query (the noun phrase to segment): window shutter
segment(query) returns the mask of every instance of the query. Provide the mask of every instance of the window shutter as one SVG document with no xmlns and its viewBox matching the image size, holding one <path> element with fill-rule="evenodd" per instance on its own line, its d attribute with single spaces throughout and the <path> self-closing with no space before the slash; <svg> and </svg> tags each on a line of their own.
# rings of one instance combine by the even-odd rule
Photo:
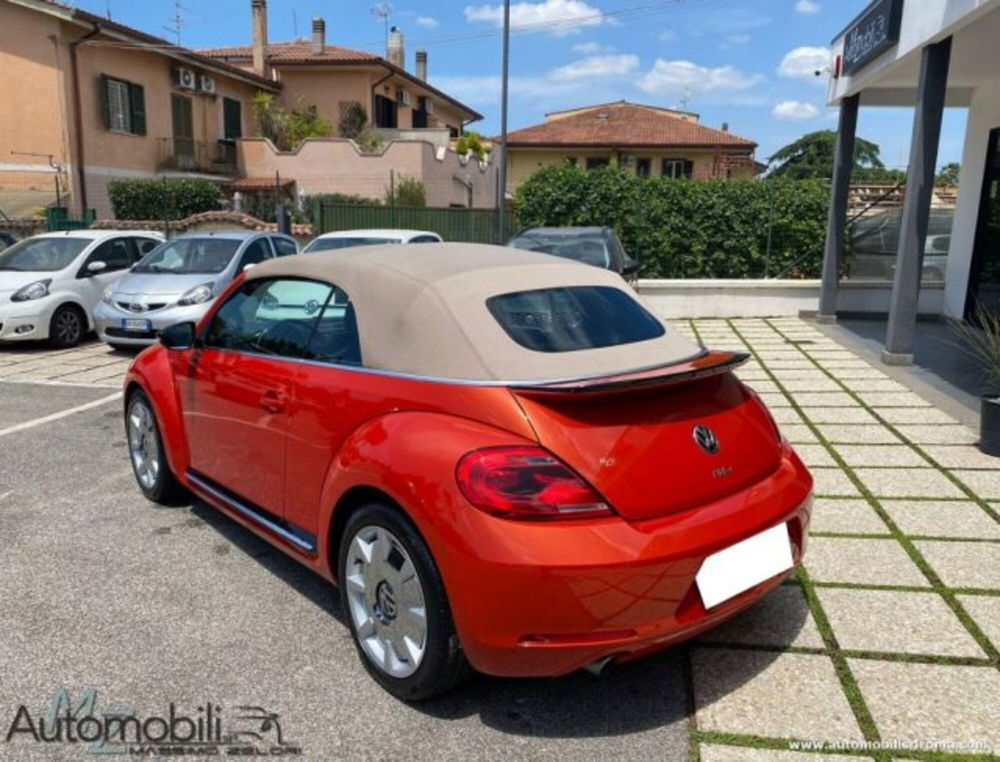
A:
<svg viewBox="0 0 1000 762">
<path fill-rule="evenodd" d="M 146 135 L 147 131 L 146 117 L 144 95 L 144 89 L 142 85 L 130 83 L 129 86 L 132 132 L 137 135 Z"/>
<path fill-rule="evenodd" d="M 693 160 L 684 160 L 683 171 L 685 179 L 691 179 L 693 175 Z"/>
<path fill-rule="evenodd" d="M 111 129 L 110 99 L 107 75 L 102 74 L 99 78 L 99 94 L 102 118 L 103 124 L 105 129 Z M 83 129 L 79 125 L 76 129 Z"/>
</svg>

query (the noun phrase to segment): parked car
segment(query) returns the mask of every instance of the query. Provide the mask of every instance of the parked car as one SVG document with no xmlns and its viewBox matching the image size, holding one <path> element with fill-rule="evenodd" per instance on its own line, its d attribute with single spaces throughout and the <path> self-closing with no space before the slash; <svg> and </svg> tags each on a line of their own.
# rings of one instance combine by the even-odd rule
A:
<svg viewBox="0 0 1000 762">
<path fill-rule="evenodd" d="M 5 231 L 0 231 L 0 252 L 17 242 L 18 239 L 10 233 Z"/>
<path fill-rule="evenodd" d="M 616 272 L 632 284 L 638 279 L 639 263 L 625 252 L 616 234 L 611 227 L 541 227 L 522 230 L 509 241 L 509 245 L 517 248 L 546 253 L 574 260 Z"/>
<path fill-rule="evenodd" d="M 891 281 L 894 277 L 901 222 L 901 210 L 891 210 L 857 218 L 849 228 L 850 247 L 849 272 L 852 279 L 884 280 Z M 954 214 L 953 210 L 931 210 L 928 221 L 928 230 L 924 245 L 924 255 L 922 263 L 922 280 L 926 282 L 933 281 L 943 281 L 945 276 Z"/>
<path fill-rule="evenodd" d="M 37 235 L 18 242 L 0 252 L 0 341 L 47 340 L 55 347 L 65 348 L 77 345 L 94 326 L 93 312 L 104 291 L 147 252 L 163 241 L 162 235 L 153 231 L 127 231 L 78 230 Z"/>
<path fill-rule="evenodd" d="M 811 478 L 758 397 L 731 373 L 747 355 L 703 349 L 646 310 L 622 279 L 609 272 L 505 247 L 443 243 L 436 247 L 381 246 L 360 257 L 321 254 L 265 262 L 235 281 L 199 323 L 188 321 L 164 330 L 160 345 L 135 358 L 125 381 L 125 417 L 130 458 L 140 490 L 152 501 L 171 501 L 188 489 L 339 587 L 343 610 L 364 666 L 381 685 L 403 700 L 423 699 L 454 686 L 468 666 L 498 676 L 554 676 L 636 657 L 693 636 L 743 610 L 781 583 L 802 556 L 810 508 Z"/>
<path fill-rule="evenodd" d="M 406 230 L 394 229 L 367 229 L 338 231 L 322 234 L 309 243 L 302 252 L 309 253 L 361 246 L 367 246 L 384 244 L 423 243 L 437 243 L 442 242 L 441 236 L 431 231 Z"/>
<path fill-rule="evenodd" d="M 212 300 L 238 275 L 247 268 L 274 258 L 297 254 L 298 246 L 294 238 L 283 234 L 246 231 L 226 231 L 182 235 L 160 246 L 134 266 L 129 273 L 106 290 L 94 314 L 100 339 L 117 348 L 144 346 L 154 343 L 160 331 L 173 323 L 199 319 L 208 309 Z"/>
</svg>

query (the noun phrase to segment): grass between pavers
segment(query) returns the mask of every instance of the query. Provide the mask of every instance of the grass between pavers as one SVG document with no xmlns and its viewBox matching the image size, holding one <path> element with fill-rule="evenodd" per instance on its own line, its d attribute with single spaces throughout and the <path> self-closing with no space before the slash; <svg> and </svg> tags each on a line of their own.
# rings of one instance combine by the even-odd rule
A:
<svg viewBox="0 0 1000 762">
<path fill-rule="evenodd" d="M 945 601 L 996 667 L 1000 668 L 1000 652 L 964 608 L 909 537 L 903 533 L 875 496 L 813 423 L 808 420 L 806 409 L 798 408 L 793 396 L 782 387 L 779 381 L 775 380 L 799 414 L 806 418 L 806 424 L 826 448 L 833 459 L 879 516 L 907 554 Z M 1000 516 L 987 502 L 904 435 L 817 361 L 809 358 L 815 366 L 833 380 L 863 408 L 877 418 L 880 423 L 909 446 L 960 489 L 967 497 L 977 504 L 996 521 L 1000 522 Z M 781 335 L 780 331 L 767 320 L 764 321 Z"/>
<path fill-rule="evenodd" d="M 890 536 L 900 543 L 933 586 L 928 592 L 940 594 L 987 655 L 986 659 L 972 661 L 973 666 L 994 667 L 997 663 L 996 649 L 922 556 L 882 508 L 878 500 L 837 453 L 831 443 L 823 436 L 791 393 L 784 386 L 738 329 L 730 323 L 732 329 L 792 406 L 829 454 L 887 526 Z M 811 612 L 827 647 L 821 651 L 831 658 L 849 704 L 866 739 L 877 742 L 879 738 L 878 729 L 846 658 L 876 658 L 923 663 L 958 663 L 937 655 L 884 654 L 841 650 L 815 590 L 818 583 L 813 583 L 804 567 L 799 568 L 797 576 Z M 726 743 L 763 748 L 790 748 L 790 740 L 696 731 L 702 743 Z M 990 756 L 916 751 L 909 752 L 877 750 L 872 756 L 877 760 L 888 760 L 892 757 L 931 760 L 983 759 Z M 811 357 L 802 352 L 808 361 L 838 383 L 857 403 L 870 412 L 871 408 Z M 960 485 L 966 493 L 982 506 L 984 502 L 964 485 Z M 916 448 L 935 469 L 946 470 Z M 881 425 L 889 426 L 884 419 L 875 415 Z M 822 749 L 826 753 L 840 753 L 829 749 Z M 912 445 L 906 437 L 900 437 L 902 441 Z M 780 336 L 780 331 L 771 326 Z"/>
</svg>

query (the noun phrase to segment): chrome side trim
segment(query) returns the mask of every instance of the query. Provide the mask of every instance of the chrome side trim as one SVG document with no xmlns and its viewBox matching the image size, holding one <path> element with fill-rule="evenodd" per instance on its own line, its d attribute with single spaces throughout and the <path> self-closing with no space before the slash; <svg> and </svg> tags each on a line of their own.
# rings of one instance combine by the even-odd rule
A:
<svg viewBox="0 0 1000 762">
<path fill-rule="evenodd" d="M 204 346 L 201 351 L 213 351 L 226 352 L 310 366 L 328 368 L 413 381 L 460 386 L 495 387 L 522 387 L 540 386 L 603 378 L 609 376 L 608 372 L 579 376 L 536 379 L 458 379 L 454 378 L 426 376 L 410 373 L 283 356 L 242 350 L 232 350 L 218 347 Z M 693 361 L 709 354 L 710 350 L 702 347 L 698 352 L 686 357 L 680 358 L 667 363 L 660 362 L 649 365 L 614 371 L 615 376 L 647 371 Z"/>
<path fill-rule="evenodd" d="M 188 470 L 186 475 L 197 487 L 219 500 L 229 507 L 293 544 L 297 547 L 309 553 L 315 553 L 315 547 L 301 538 L 289 532 L 252 509 L 224 494 L 201 479 L 195 474 Z"/>
</svg>

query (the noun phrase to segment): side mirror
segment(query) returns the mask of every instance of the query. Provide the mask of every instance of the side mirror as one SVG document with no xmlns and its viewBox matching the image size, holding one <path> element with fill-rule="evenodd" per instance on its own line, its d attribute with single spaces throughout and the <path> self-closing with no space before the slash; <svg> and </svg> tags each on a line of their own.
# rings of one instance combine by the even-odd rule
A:
<svg viewBox="0 0 1000 762">
<path fill-rule="evenodd" d="M 159 339 L 162 344 L 169 349 L 178 350 L 184 350 L 192 348 L 196 345 L 196 327 L 194 322 L 190 321 L 186 321 L 169 326 L 160 333 Z"/>
<path fill-rule="evenodd" d="M 89 263 L 86 269 L 88 274 L 92 274 L 90 275 L 101 273 L 107 269 L 107 262 L 96 260 Z"/>
<path fill-rule="evenodd" d="M 623 268 L 623 275 L 631 275 L 636 274 L 639 270 L 640 264 L 637 260 L 630 258 L 626 258 Z"/>
</svg>

